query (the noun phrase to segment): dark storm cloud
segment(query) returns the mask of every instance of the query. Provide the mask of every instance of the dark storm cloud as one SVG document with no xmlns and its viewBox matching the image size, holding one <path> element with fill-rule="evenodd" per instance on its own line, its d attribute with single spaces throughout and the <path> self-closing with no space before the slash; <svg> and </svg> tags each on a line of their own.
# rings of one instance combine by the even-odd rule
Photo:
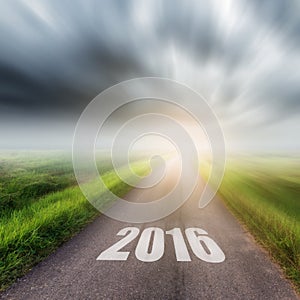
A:
<svg viewBox="0 0 300 300">
<path fill-rule="evenodd" d="M 100 3 L 96 1 L 62 3 L 55 1 L 41 3 L 11 2 L 5 5 L 17 15 L 15 26 L 11 23 L 1 24 L 1 34 L 8 43 L 2 49 L 0 59 L 1 86 L 0 91 L 0 103 L 35 111 L 41 109 L 78 110 L 88 103 L 92 97 L 105 88 L 120 81 L 141 76 L 170 76 L 159 63 L 155 68 L 150 69 L 143 54 L 152 51 L 152 58 L 158 62 L 162 51 L 170 42 L 197 65 L 216 61 L 223 66 L 224 70 L 231 74 L 251 60 L 251 37 L 253 30 L 246 28 L 241 32 L 236 31 L 226 38 L 222 29 L 223 24 L 218 21 L 215 7 L 208 2 L 186 2 L 178 1 L 153 1 L 155 15 L 149 28 L 154 34 L 139 31 L 132 17 L 132 10 L 137 3 L 136 1 L 105 1 Z M 271 8 L 266 0 L 264 6 L 273 22 L 285 23 L 293 18 L 287 18 L 293 10 L 289 6 L 278 3 Z"/>
<path fill-rule="evenodd" d="M 0 118 L 4 119 L 12 116 L 18 119 L 26 119 L 39 115 L 52 119 L 58 116 L 75 121 L 86 105 L 100 92 L 106 88 L 121 81 L 144 76 L 158 76 L 171 78 L 190 85 L 206 97 L 222 121 L 237 125 L 243 132 L 243 126 L 260 126 L 268 122 L 277 122 L 298 116 L 300 112 L 299 98 L 300 94 L 300 50 L 300 10 L 298 1 L 269 0 L 259 1 L 217 1 L 147 0 L 118 1 L 112 0 L 98 1 L 94 0 L 76 1 L 22 1 L 7 1 L 1 4 L 0 19 L 0 34 L 2 42 L 0 48 Z M 257 109 L 265 118 L 256 118 Z"/>
<path fill-rule="evenodd" d="M 49 24 L 42 19 L 23 2 L 12 2 L 8 6 L 13 9 L 17 19 L 14 28 L 12 23 L 1 24 L 0 30 L 2 38 L 7 41 L 0 51 L 0 104 L 24 111 L 35 113 L 39 111 L 43 113 L 47 110 L 62 110 L 67 114 L 73 111 L 81 111 L 88 102 L 102 90 L 120 81 L 145 74 L 149 74 L 139 60 L 136 52 L 128 44 L 126 33 L 122 36 L 114 36 L 114 32 L 122 33 L 129 25 L 126 16 L 126 8 L 123 1 L 102 3 L 96 2 L 90 4 L 96 7 L 99 15 L 82 11 L 83 4 L 67 3 L 60 5 L 56 2 L 47 3 L 44 8 L 49 16 L 51 16 L 53 24 Z M 55 29 L 50 25 L 59 26 Z M 93 16 L 95 20 L 88 20 Z M 87 25 L 91 21 L 93 26 Z M 24 28 L 19 31 L 17 27 Z M 111 21 L 106 22 L 110 17 Z"/>
<path fill-rule="evenodd" d="M 245 29 L 242 33 L 238 32 L 232 33 L 229 38 L 224 34 L 223 25 L 218 18 L 217 9 L 210 1 L 200 1 L 184 2 L 179 0 L 173 1 L 168 1 L 163 1 L 162 10 L 162 15 L 159 19 L 156 25 L 156 34 L 160 35 L 161 41 L 172 41 L 182 51 L 186 52 L 193 61 L 205 64 L 211 61 L 217 61 L 224 66 L 225 69 L 232 71 L 248 59 L 249 44 L 251 32 Z"/>
</svg>

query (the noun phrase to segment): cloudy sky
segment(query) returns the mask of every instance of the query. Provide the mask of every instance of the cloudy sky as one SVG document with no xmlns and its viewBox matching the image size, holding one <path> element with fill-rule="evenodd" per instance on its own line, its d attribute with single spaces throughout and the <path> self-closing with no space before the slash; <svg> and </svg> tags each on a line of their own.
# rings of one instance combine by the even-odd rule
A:
<svg viewBox="0 0 300 300">
<path fill-rule="evenodd" d="M 300 2 L 280 0 L 247 1 L 155 0 L 98 1 L 94 0 L 70 1 L 46 0 L 3 1 L 1 2 L 0 19 L 0 148 L 46 148 L 71 147 L 74 128 L 81 113 L 88 103 L 100 92 L 116 83 L 137 77 L 152 76 L 174 79 L 192 87 L 206 98 L 220 120 L 229 149 L 279 151 L 283 150 L 296 151 L 300 149 L 300 42 Z"/>
</svg>

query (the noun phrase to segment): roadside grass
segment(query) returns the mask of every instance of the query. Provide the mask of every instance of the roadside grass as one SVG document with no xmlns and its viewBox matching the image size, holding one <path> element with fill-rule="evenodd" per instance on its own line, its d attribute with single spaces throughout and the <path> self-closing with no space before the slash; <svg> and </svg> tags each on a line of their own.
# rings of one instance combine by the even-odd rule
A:
<svg viewBox="0 0 300 300">
<path fill-rule="evenodd" d="M 76 180 L 74 175 L 71 154 L 64 151 L 56 151 L 0 151 L 0 217 L 28 205 L 37 200 L 44 195 L 65 189 L 76 184 Z M 106 172 L 112 168 L 110 160 L 107 160 L 105 155 L 98 155 L 97 162 L 101 173 Z"/>
<path fill-rule="evenodd" d="M 227 206 L 246 226 L 258 241 L 262 245 L 266 248 L 273 258 L 280 264 L 286 275 L 294 284 L 298 292 L 300 292 L 300 180 L 300 157 L 294 157 L 287 158 L 283 157 L 240 157 L 228 159 L 226 166 L 225 175 L 219 191 L 219 193 Z M 206 179 L 208 174 L 203 168 L 202 171 Z"/>
<path fill-rule="evenodd" d="M 0 217 L 24 206 L 29 205 L 40 197 L 52 192 L 58 191 L 75 184 L 76 180 L 73 174 L 72 164 L 70 155 L 63 152 L 53 151 L 49 152 L 35 151 L 0 151 Z"/>
<path fill-rule="evenodd" d="M 76 233 L 100 213 L 86 200 L 78 186 L 71 186 L 60 191 L 47 193 L 44 197 L 37 198 L 33 192 L 34 200 L 30 198 L 22 198 L 21 194 L 13 201 L 19 201 L 23 203 L 16 208 L 10 207 L 2 211 L 0 222 L 0 290 L 3 290 L 13 283 L 17 278 L 22 276 L 36 264 L 46 257 L 65 241 Z M 108 188 L 116 195 L 121 196 L 127 193 L 132 188 L 120 180 L 120 179 L 114 171 L 108 171 L 102 175 L 102 178 Z M 149 170 L 149 165 L 142 161 L 131 164 L 131 168 L 140 175 L 145 175 Z M 27 186 L 26 175 L 22 180 L 16 176 L 12 178 L 20 184 L 15 186 L 18 192 L 24 185 Z M 109 193 L 102 191 L 101 198 L 104 204 L 110 201 Z M 125 168 L 120 170 L 124 176 L 130 176 L 130 170 Z M 39 178 L 39 173 L 33 176 L 37 181 Z M 39 162 L 35 161 L 35 167 L 39 166 Z M 49 159 L 46 155 L 42 161 Z M 2 189 L 8 188 L 4 183 Z M 66 175 L 62 171 L 62 176 Z M 68 163 L 65 165 L 69 168 Z"/>
</svg>

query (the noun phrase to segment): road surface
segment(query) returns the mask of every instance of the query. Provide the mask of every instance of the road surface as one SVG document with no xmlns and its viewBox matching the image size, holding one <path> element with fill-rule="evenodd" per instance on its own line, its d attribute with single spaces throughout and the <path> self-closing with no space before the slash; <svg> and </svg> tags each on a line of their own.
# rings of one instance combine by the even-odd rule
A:
<svg viewBox="0 0 300 300">
<path fill-rule="evenodd" d="M 77 235 L 38 265 L 6 291 L 1 294 L 0 299 L 53 299 L 190 299 L 298 299 L 290 285 L 284 278 L 280 269 L 269 258 L 266 252 L 260 248 L 249 234 L 236 220 L 217 197 L 205 208 L 200 210 L 197 206 L 198 196 L 197 193 L 179 209 L 171 215 L 161 220 L 152 223 L 142 224 L 128 224 L 116 221 L 102 215 Z M 159 228 L 160 233 L 164 232 L 164 248 L 162 257 L 151 262 L 144 262 L 142 257 L 135 254 L 141 235 L 145 229 L 150 227 Z M 209 262 L 196 256 L 184 232 L 186 228 L 198 228 L 205 230 L 219 252 L 220 262 Z M 123 237 L 116 235 L 120 230 L 127 227 L 134 227 L 139 229 L 139 235 L 119 251 L 129 252 L 127 260 L 97 260 L 98 256 Z M 183 254 L 184 258 L 190 257 L 190 261 L 178 261 L 172 236 L 166 232 L 174 228 L 180 228 L 188 253 Z M 127 196 L 128 201 L 151 201 L 154 196 L 158 196 L 165 189 L 161 188 L 155 191 L 151 190 L 147 191 L 138 189 L 132 190 Z M 213 252 L 200 242 L 198 248 L 206 251 L 208 257 Z M 167 187 L 174 178 L 166 176 L 162 186 Z M 148 253 L 154 238 L 152 234 Z M 140 244 L 138 252 L 144 252 Z M 159 245 L 155 245 L 158 250 Z"/>
</svg>

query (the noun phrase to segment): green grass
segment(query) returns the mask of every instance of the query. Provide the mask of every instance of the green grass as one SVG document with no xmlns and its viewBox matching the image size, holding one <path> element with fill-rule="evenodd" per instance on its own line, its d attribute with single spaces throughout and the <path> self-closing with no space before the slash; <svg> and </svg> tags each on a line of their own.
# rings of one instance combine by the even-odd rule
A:
<svg viewBox="0 0 300 300">
<path fill-rule="evenodd" d="M 21 209 L 25 206 L 30 204 L 46 194 L 64 189 L 75 184 L 76 180 L 73 174 L 71 156 L 63 152 L 51 151 L 53 152 L 30 151 L 8 152 L 1 151 L 0 156 L 0 216 L 4 216 L 17 209 Z"/>
<path fill-rule="evenodd" d="M 225 175 L 219 193 L 226 204 L 233 213 L 244 223 L 254 236 L 269 252 L 272 256 L 282 267 L 287 277 L 292 280 L 298 292 L 300 291 L 300 192 L 300 161 L 299 157 L 241 157 L 239 158 L 232 158 L 227 161 Z"/>
<path fill-rule="evenodd" d="M 41 197 L 52 192 L 59 191 L 76 184 L 76 180 L 74 175 L 71 157 L 71 154 L 61 151 L 0 151 L 0 217 L 17 209 L 21 209 L 25 205 L 29 205 Z M 107 160 L 105 156 L 97 158 L 98 165 L 101 172 L 105 172 L 112 169 L 111 162 Z"/>
<path fill-rule="evenodd" d="M 23 153 L 13 156 L 9 154 L 5 155 L 1 155 L 1 188 L 5 195 L 16 195 L 12 202 L 8 205 L 2 197 L 0 204 L 5 203 L 6 207 L 1 211 L 0 226 L 0 290 L 5 289 L 19 277 L 23 275 L 34 265 L 46 257 L 52 252 L 63 242 L 67 240 L 97 216 L 99 212 L 86 200 L 77 186 L 72 186 L 74 179 L 71 170 L 71 161 L 68 155 L 60 153 L 41 154 Z M 120 196 L 127 193 L 132 188 L 121 181 L 114 171 L 106 171 L 102 177 L 108 188 L 115 194 Z M 33 188 L 24 196 L 22 188 L 32 186 L 32 182 L 47 183 L 50 179 L 57 183 L 64 182 L 68 178 L 66 188 L 62 186 L 56 189 L 45 191 L 45 195 L 41 197 Z M 134 171 L 142 175 L 148 172 L 149 166 L 142 162 L 135 162 L 130 166 Z M 104 203 L 110 202 L 109 193 L 102 191 L 101 198 Z M 104 169 L 109 169 L 111 165 L 104 159 L 102 165 Z M 121 170 L 124 176 L 130 176 L 129 169 L 125 168 Z M 9 179 L 13 180 L 12 184 Z"/>
</svg>

